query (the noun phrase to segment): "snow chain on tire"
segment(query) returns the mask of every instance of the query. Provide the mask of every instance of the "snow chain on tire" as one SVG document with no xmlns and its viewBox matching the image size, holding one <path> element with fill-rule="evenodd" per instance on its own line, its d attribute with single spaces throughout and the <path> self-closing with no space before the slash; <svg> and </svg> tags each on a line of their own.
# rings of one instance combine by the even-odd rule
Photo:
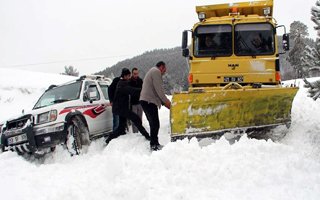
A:
<svg viewBox="0 0 320 200">
<path fill-rule="evenodd" d="M 80 117 L 76 116 L 70 120 L 68 127 L 68 132 L 66 140 L 66 146 L 71 156 L 76 155 L 78 155 L 82 153 L 82 149 L 83 145 L 89 145 L 90 140 L 89 139 L 87 127 L 84 124 Z M 67 140 L 73 139 L 73 141 L 69 141 Z"/>
</svg>

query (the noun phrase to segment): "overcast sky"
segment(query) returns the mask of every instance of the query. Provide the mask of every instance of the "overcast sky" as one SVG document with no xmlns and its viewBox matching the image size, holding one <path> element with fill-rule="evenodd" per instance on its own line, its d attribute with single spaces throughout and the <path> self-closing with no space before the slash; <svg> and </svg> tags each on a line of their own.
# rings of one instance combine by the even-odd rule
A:
<svg viewBox="0 0 320 200">
<path fill-rule="evenodd" d="M 0 0 L 0 67 L 6 67 L 56 73 L 64 72 L 64 66 L 72 65 L 77 68 L 80 74 L 89 74 L 102 70 L 115 64 L 119 61 L 139 55 L 146 51 L 158 48 L 170 48 L 180 46 L 182 30 L 190 29 L 197 20 L 195 5 L 205 5 L 215 3 L 222 3 L 241 2 L 246 0 L 111 0 Z M 286 25 L 289 32 L 289 24 L 298 19 L 309 27 L 310 37 L 316 38 L 316 33 L 313 29 L 314 24 L 310 19 L 310 8 L 315 5 L 316 0 L 274 0 L 274 16 L 280 24 Z"/>
</svg>

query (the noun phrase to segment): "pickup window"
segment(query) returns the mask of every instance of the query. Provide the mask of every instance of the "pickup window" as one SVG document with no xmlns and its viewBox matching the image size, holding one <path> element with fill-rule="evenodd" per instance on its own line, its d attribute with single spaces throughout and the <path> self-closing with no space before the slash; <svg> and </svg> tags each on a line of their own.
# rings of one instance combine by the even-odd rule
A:
<svg viewBox="0 0 320 200">
<path fill-rule="evenodd" d="M 80 81 L 78 81 L 67 85 L 63 85 L 46 91 L 40 98 L 36 104 L 33 109 L 37 109 L 43 107 L 49 106 L 55 104 L 64 102 L 77 99 L 79 98 L 81 89 L 82 82 Z"/>
<path fill-rule="evenodd" d="M 109 100 L 108 91 L 108 85 L 103 83 L 104 82 L 99 82 L 100 87 L 102 91 L 103 95 L 105 99 L 105 100 Z"/>
<path fill-rule="evenodd" d="M 194 55 L 197 57 L 210 57 L 227 56 L 231 56 L 232 54 L 232 26 L 230 25 L 208 25 L 204 26 L 200 26 L 195 30 L 194 49 Z"/>
<path fill-rule="evenodd" d="M 274 29 L 272 25 L 268 23 L 265 23 L 261 24 L 237 24 L 235 27 L 235 54 L 238 56 L 242 56 L 263 55 L 270 55 L 274 54 L 275 50 L 274 33 Z"/>
</svg>

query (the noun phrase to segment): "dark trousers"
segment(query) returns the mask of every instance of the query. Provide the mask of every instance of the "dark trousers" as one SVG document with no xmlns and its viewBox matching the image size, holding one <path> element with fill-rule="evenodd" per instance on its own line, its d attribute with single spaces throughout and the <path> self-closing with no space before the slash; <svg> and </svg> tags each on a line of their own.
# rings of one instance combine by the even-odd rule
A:
<svg viewBox="0 0 320 200">
<path fill-rule="evenodd" d="M 133 123 L 138 129 L 141 134 L 148 140 L 150 140 L 150 138 L 149 134 L 144 127 L 143 128 L 142 122 L 138 115 L 129 110 L 128 112 L 121 113 L 117 114 L 119 115 L 119 125 L 117 129 L 109 136 L 106 142 L 108 143 L 113 139 L 125 134 L 126 134 L 126 131 L 125 131 L 127 123 L 127 119 L 131 120 Z"/>
<path fill-rule="evenodd" d="M 141 101 L 141 105 L 149 123 L 150 127 L 150 135 L 151 139 L 150 141 L 150 145 L 159 145 L 158 136 L 158 134 L 160 126 L 158 111 L 158 107 L 155 104 L 146 102 L 147 101 Z"/>
<path fill-rule="evenodd" d="M 119 124 L 119 115 L 113 114 L 113 131 L 114 131 L 118 128 Z"/>
</svg>

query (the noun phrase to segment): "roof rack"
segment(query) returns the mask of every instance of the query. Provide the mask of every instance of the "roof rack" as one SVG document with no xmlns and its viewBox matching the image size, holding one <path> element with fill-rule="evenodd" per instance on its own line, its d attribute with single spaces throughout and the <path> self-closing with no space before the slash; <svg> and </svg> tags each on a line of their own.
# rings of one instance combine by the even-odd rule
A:
<svg viewBox="0 0 320 200">
<path fill-rule="evenodd" d="M 90 79 L 93 80 L 103 80 L 105 78 L 104 75 L 85 75 L 81 76 L 78 80 Z"/>
<path fill-rule="evenodd" d="M 111 84 L 112 80 L 111 78 L 104 77 L 103 80 L 106 81 L 110 82 Z"/>
</svg>

